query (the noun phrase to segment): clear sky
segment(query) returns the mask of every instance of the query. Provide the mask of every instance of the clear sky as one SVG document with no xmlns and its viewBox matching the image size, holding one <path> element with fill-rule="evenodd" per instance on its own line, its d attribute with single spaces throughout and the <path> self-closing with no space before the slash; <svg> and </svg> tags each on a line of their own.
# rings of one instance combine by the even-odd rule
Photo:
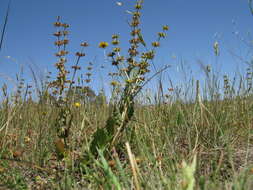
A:
<svg viewBox="0 0 253 190">
<path fill-rule="evenodd" d="M 100 41 L 111 41 L 111 35 L 116 33 L 120 34 L 122 43 L 126 47 L 129 35 L 129 28 L 126 21 L 130 19 L 130 15 L 125 10 L 132 10 L 135 0 L 121 0 L 123 6 L 118 6 L 115 0 L 21 0 L 12 0 L 9 19 L 6 30 L 6 34 L 2 50 L 0 53 L 0 85 L 2 85 L 5 79 L 2 75 L 15 78 L 15 74 L 20 71 L 20 65 L 24 65 L 24 76 L 30 81 L 31 75 L 27 65 L 35 64 L 42 72 L 46 70 L 55 70 L 53 66 L 56 61 L 54 54 L 57 48 L 53 45 L 55 38 L 52 34 L 56 31 L 53 25 L 58 15 L 62 17 L 64 21 L 70 24 L 70 43 L 68 50 L 74 53 L 79 50 L 79 43 L 86 40 L 90 45 L 86 51 L 87 57 L 83 58 L 81 65 L 85 65 L 89 61 L 94 61 L 95 72 L 93 77 L 94 79 L 91 85 L 96 89 L 101 88 L 107 81 L 106 73 L 110 68 L 110 63 L 105 61 L 103 51 L 97 47 Z M 244 38 L 250 42 L 250 38 L 247 33 L 252 32 L 253 18 L 250 13 L 247 0 L 144 0 L 142 24 L 144 38 L 150 43 L 156 38 L 156 33 L 160 31 L 162 26 L 166 24 L 170 27 L 167 38 L 162 42 L 161 46 L 158 50 L 158 56 L 154 61 L 158 68 L 166 64 L 171 64 L 172 68 L 168 70 L 167 75 L 177 82 L 182 75 L 178 71 L 178 66 L 182 58 L 191 67 L 196 78 L 201 77 L 201 70 L 197 63 L 198 59 L 202 60 L 204 64 L 208 64 L 216 66 L 224 73 L 232 73 L 235 71 L 242 70 L 247 65 L 228 52 L 231 51 L 235 54 L 249 60 L 250 56 L 249 50 L 253 50 L 243 44 L 243 42 L 232 32 L 238 32 L 239 36 Z M 0 0 L 0 29 L 2 29 L 9 0 Z M 213 44 L 216 40 L 219 42 L 221 53 L 217 61 L 213 52 Z M 100 65 L 105 65 L 107 70 L 101 70 Z M 70 56 L 69 60 L 74 60 L 75 56 Z M 11 56 L 12 59 L 7 59 L 6 56 Z"/>
</svg>

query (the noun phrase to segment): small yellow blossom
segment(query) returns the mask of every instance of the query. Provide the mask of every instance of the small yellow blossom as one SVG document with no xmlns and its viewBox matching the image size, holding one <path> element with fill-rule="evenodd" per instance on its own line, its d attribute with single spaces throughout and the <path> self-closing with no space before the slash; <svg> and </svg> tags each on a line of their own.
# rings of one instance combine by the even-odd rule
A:
<svg viewBox="0 0 253 190">
<path fill-rule="evenodd" d="M 128 79 L 127 78 L 126 83 L 134 83 L 136 81 L 133 79 Z"/>
<path fill-rule="evenodd" d="M 43 179 L 39 176 L 36 176 L 35 179 L 37 181 L 39 181 Z"/>
<path fill-rule="evenodd" d="M 152 45 L 154 47 L 159 47 L 160 45 L 160 43 L 158 42 L 153 42 Z"/>
<path fill-rule="evenodd" d="M 106 42 L 100 42 L 99 44 L 99 48 L 106 48 L 109 44 Z"/>
<path fill-rule="evenodd" d="M 113 86 L 117 86 L 119 83 L 116 81 L 112 81 L 111 84 Z"/>
<path fill-rule="evenodd" d="M 24 139 L 25 143 L 29 143 L 31 140 L 27 135 Z"/>
<path fill-rule="evenodd" d="M 159 32 L 158 35 L 160 38 L 165 38 L 166 36 L 167 35 L 163 32 Z"/>
<path fill-rule="evenodd" d="M 153 59 L 155 55 L 153 51 L 148 51 L 150 52 L 143 53 L 142 56 L 143 59 L 147 59 L 152 60 Z"/>
<path fill-rule="evenodd" d="M 43 179 L 39 176 L 36 176 L 35 179 L 36 183 L 40 185 L 43 185 L 45 183 Z"/>
<path fill-rule="evenodd" d="M 59 22 L 55 22 L 54 25 L 56 27 L 60 27 L 61 25 L 61 23 Z"/>
<path fill-rule="evenodd" d="M 120 52 L 121 50 L 118 46 L 117 48 L 113 48 L 113 52 Z"/>
<path fill-rule="evenodd" d="M 74 105 L 76 106 L 74 107 L 80 107 L 82 105 L 78 102 L 77 101 Z"/>
<path fill-rule="evenodd" d="M 142 7 L 143 6 L 139 3 L 138 2 L 135 6 L 135 9 L 140 10 Z"/>
<path fill-rule="evenodd" d="M 169 26 L 168 25 L 164 25 L 163 28 L 164 32 L 165 31 L 169 30 Z"/>
<path fill-rule="evenodd" d="M 113 40 L 112 43 L 114 45 L 118 45 L 119 43 L 119 41 L 117 40 Z"/>
<path fill-rule="evenodd" d="M 80 52 L 76 52 L 76 56 L 81 57 L 85 56 L 85 53 Z"/>
<path fill-rule="evenodd" d="M 112 39 L 118 39 L 119 37 L 119 35 L 115 34 L 113 36 L 112 34 Z"/>
<path fill-rule="evenodd" d="M 60 50 L 62 51 L 57 52 L 55 55 L 59 57 L 64 56 L 69 53 L 67 52 L 69 51 Z"/>
</svg>

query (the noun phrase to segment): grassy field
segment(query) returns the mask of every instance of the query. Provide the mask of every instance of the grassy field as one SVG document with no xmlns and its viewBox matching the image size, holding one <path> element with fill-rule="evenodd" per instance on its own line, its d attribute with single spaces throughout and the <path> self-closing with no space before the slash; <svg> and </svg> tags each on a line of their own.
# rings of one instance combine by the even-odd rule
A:
<svg viewBox="0 0 253 190">
<path fill-rule="evenodd" d="M 55 66 L 59 72 L 56 77 L 48 75 L 48 81 L 41 81 L 43 85 L 38 85 L 39 81 L 35 73 L 31 68 L 34 79 L 35 86 L 26 85 L 26 80 L 18 77 L 18 90 L 11 94 L 6 84 L 2 88 L 2 101 L 0 105 L 0 189 L 136 189 L 207 190 L 211 189 L 230 190 L 253 190 L 253 114 L 252 73 L 251 69 L 246 70 L 246 77 L 238 77 L 237 82 L 233 82 L 227 75 L 221 78 L 215 74 L 210 67 L 205 68 L 206 78 L 202 81 L 194 80 L 184 89 L 169 89 L 163 93 L 162 81 L 158 82 L 159 90 L 155 98 L 151 95 L 146 94 L 143 89 L 148 82 L 163 73 L 169 66 L 165 66 L 153 74 L 149 72 L 150 65 L 169 27 L 165 24 L 149 50 L 142 38 L 139 26 L 143 1 L 136 1 L 130 24 L 131 37 L 129 49 L 125 58 L 121 52 L 118 35 L 113 35 L 111 44 L 114 46 L 107 57 L 118 72 L 110 73 L 112 90 L 109 101 L 102 92 L 96 95 L 88 85 L 92 77 L 92 62 L 86 69 L 86 76 L 82 82 L 73 80 L 79 77 L 78 73 L 80 69 L 79 62 L 85 55 L 86 42 L 81 43 L 81 51 L 76 53 L 77 61 L 70 72 L 65 68 L 68 40 L 68 32 L 69 24 L 63 23 L 59 16 L 55 23 L 56 31 L 53 35 L 56 37 L 57 59 Z M 104 49 L 108 47 L 108 42 L 100 42 L 99 47 Z M 214 54 L 218 56 L 218 43 L 214 44 Z M 32 94 L 32 89 L 36 89 L 37 94 Z M 186 101 L 186 92 L 191 98 Z"/>
<path fill-rule="evenodd" d="M 135 114 L 121 138 L 120 143 L 115 146 L 110 153 L 103 157 L 102 153 L 95 158 L 89 151 L 89 145 L 97 128 L 103 128 L 110 112 L 110 107 L 106 104 L 96 103 L 78 106 L 71 106 L 70 110 L 73 115 L 73 120 L 68 138 L 68 148 L 65 156 L 58 155 L 66 151 L 61 149 L 61 144 L 55 127 L 59 111 L 56 107 L 42 103 L 36 103 L 32 101 L 20 102 L 12 106 L 6 101 L 1 104 L 1 135 L 0 142 L 1 148 L 0 177 L 2 187 L 13 189 L 127 189 L 135 188 L 140 189 L 190 189 L 187 185 L 194 183 L 194 189 L 252 189 L 253 166 L 252 139 L 252 120 L 253 108 L 252 97 L 237 97 L 232 99 L 228 99 L 221 101 L 187 103 L 179 101 L 169 104 L 146 106 L 140 105 L 136 106 Z M 127 152 L 126 142 L 130 143 L 131 153 Z M 134 157 L 133 165 L 130 161 L 130 157 Z M 197 162 L 192 166 L 195 157 Z M 184 160 L 187 164 L 183 164 Z"/>
</svg>

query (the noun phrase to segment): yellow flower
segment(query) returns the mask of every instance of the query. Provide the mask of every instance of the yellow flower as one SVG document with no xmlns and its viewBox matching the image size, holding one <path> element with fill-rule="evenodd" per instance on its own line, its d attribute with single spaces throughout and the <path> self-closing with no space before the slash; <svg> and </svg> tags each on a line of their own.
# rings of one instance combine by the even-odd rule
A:
<svg viewBox="0 0 253 190">
<path fill-rule="evenodd" d="M 134 83 L 135 82 L 134 79 L 128 79 L 127 78 L 126 83 Z"/>
<path fill-rule="evenodd" d="M 69 51 L 60 50 L 62 51 L 57 52 L 55 55 L 59 57 L 64 56 L 69 53 L 67 52 Z"/>
<path fill-rule="evenodd" d="M 27 135 L 24 139 L 25 143 L 29 143 L 31 140 Z"/>
<path fill-rule="evenodd" d="M 56 27 L 60 27 L 61 25 L 61 23 L 59 22 L 55 22 L 54 25 Z"/>
<path fill-rule="evenodd" d="M 76 106 L 74 107 L 80 107 L 82 105 L 78 102 L 77 101 L 74 105 Z"/>
<path fill-rule="evenodd" d="M 147 59 L 152 60 L 154 57 L 155 56 L 154 51 L 148 51 L 150 52 L 143 53 L 142 56 L 143 59 Z"/>
<path fill-rule="evenodd" d="M 164 25 L 163 28 L 164 32 L 165 31 L 169 30 L 169 26 L 168 25 Z"/>
<path fill-rule="evenodd" d="M 35 179 L 36 183 L 40 185 L 43 185 L 44 184 L 44 180 L 39 176 L 36 176 Z"/>
<path fill-rule="evenodd" d="M 121 49 L 117 47 L 118 48 L 113 48 L 113 52 L 120 52 Z"/>
<path fill-rule="evenodd" d="M 116 34 L 114 34 L 113 36 L 112 34 L 112 39 L 118 39 L 120 37 Z"/>
<path fill-rule="evenodd" d="M 135 9 L 140 10 L 142 7 L 143 6 L 139 3 L 138 2 L 135 6 Z"/>
<path fill-rule="evenodd" d="M 81 57 L 85 56 L 85 53 L 80 52 L 76 52 L 76 56 Z"/>
<path fill-rule="evenodd" d="M 106 48 L 109 44 L 106 42 L 100 42 L 99 44 L 99 48 Z"/>
<path fill-rule="evenodd" d="M 165 38 L 166 34 L 162 32 L 159 32 L 158 35 L 160 38 Z"/>
<path fill-rule="evenodd" d="M 114 45 L 118 45 L 119 43 L 119 41 L 117 40 L 113 40 L 112 43 Z"/>
<path fill-rule="evenodd" d="M 39 176 L 36 176 L 35 179 L 37 181 L 39 181 L 43 179 Z"/>
<path fill-rule="evenodd" d="M 111 85 L 114 86 L 116 86 L 120 84 L 116 81 L 111 81 Z"/>
<path fill-rule="evenodd" d="M 160 45 L 160 43 L 158 42 L 153 42 L 152 45 L 154 47 L 159 47 Z"/>
</svg>

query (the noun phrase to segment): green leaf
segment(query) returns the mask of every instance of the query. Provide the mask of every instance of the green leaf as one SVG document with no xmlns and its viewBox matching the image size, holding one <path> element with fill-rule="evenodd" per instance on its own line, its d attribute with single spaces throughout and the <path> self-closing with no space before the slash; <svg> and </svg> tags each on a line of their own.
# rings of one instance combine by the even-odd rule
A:
<svg viewBox="0 0 253 190">
<path fill-rule="evenodd" d="M 99 149 L 104 150 L 109 141 L 109 137 L 107 132 L 105 128 L 100 128 L 94 133 L 93 138 L 93 140 L 91 144 L 90 149 L 93 155 L 97 155 L 97 149 Z"/>
</svg>

